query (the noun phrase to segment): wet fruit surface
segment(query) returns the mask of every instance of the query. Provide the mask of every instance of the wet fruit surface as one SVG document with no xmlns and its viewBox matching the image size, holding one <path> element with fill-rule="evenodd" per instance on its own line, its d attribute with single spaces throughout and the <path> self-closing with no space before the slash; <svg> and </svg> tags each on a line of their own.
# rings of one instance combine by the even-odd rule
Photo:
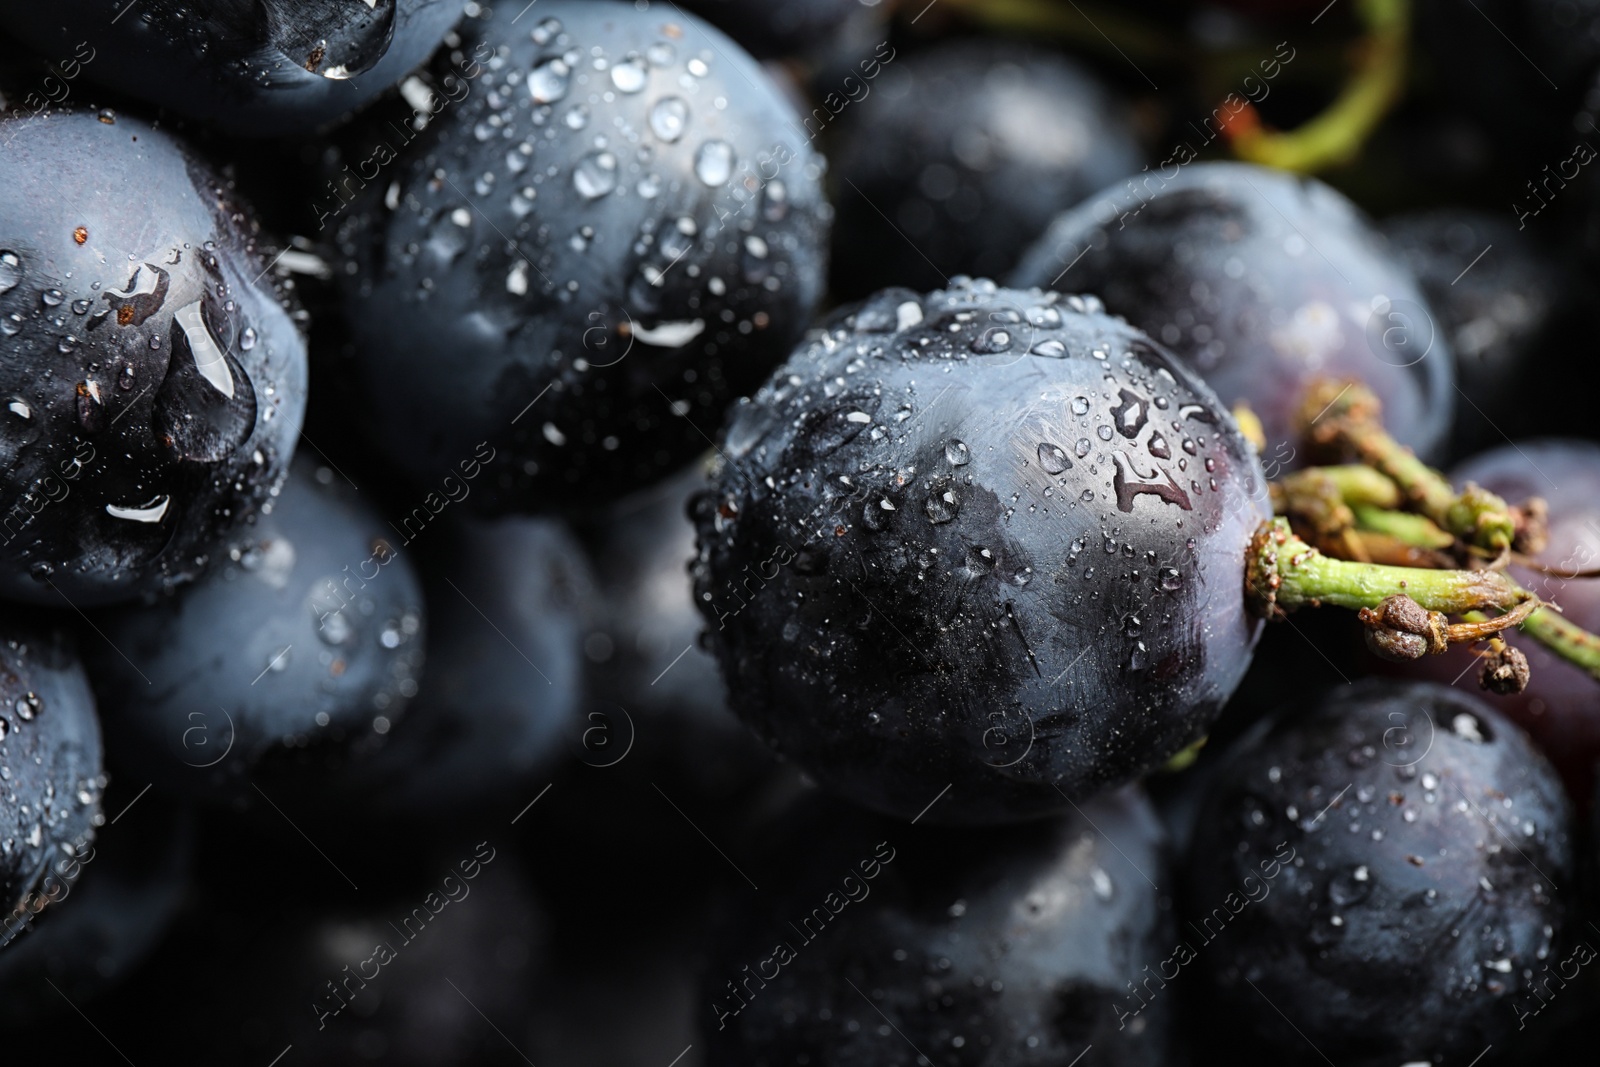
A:
<svg viewBox="0 0 1600 1067">
<path fill-rule="evenodd" d="M 744 893 L 713 953 L 704 992 L 711 1067 L 792 1063 L 866 1063 L 912 1067 L 931 1055 L 938 1064 L 1066 1064 L 1092 1047 L 1100 1062 L 1128 1067 L 1169 1063 L 1173 1013 L 1170 999 L 1126 1024 L 1115 1011 L 1125 983 L 1170 948 L 1170 915 L 1159 905 L 1157 885 L 1168 880 L 1160 825 L 1140 791 L 1130 789 L 1102 796 L 1060 819 L 1002 830 L 932 830 L 872 816 L 814 796 L 768 834 L 766 866 L 756 868 L 767 893 Z"/>
<path fill-rule="evenodd" d="M 0 800 L 0 949 L 28 933 L 34 922 L 48 921 L 51 906 L 66 896 L 79 871 L 77 860 L 89 851 L 97 828 L 104 820 L 99 802 L 105 785 L 100 734 L 91 693 L 71 638 L 64 631 L 27 621 L 12 608 L 0 618 Z"/>
<path fill-rule="evenodd" d="M 124 115 L 58 112 L 0 125 L 9 143 L 0 161 L 0 187 L 21 192 L 0 200 L 0 465 L 7 472 L 0 504 L 0 596 L 63 607 L 125 600 L 191 580 L 204 570 L 227 534 L 251 519 L 282 479 L 298 436 L 305 403 L 305 343 L 268 274 L 250 218 L 223 183 L 167 135 Z"/>
<path fill-rule="evenodd" d="M 498 16 L 469 26 L 461 50 L 480 73 L 441 85 L 448 108 L 400 152 L 402 158 L 340 222 L 339 240 L 350 260 L 346 309 L 355 344 L 359 401 L 391 458 L 419 479 L 436 480 L 486 441 L 503 455 L 473 506 L 495 511 L 538 511 L 616 495 L 658 478 L 702 451 L 727 402 L 756 385 L 797 339 L 820 295 L 827 207 L 821 198 L 822 159 L 812 152 L 791 108 L 759 68 L 716 31 L 671 9 L 635 9 L 607 3 L 554 2 L 542 5 L 531 28 Z"/>
<path fill-rule="evenodd" d="M 1002 278 L 1060 212 L 1139 169 L 1141 154 L 1125 107 L 1086 68 L 1045 52 L 1033 52 L 1011 43 L 966 41 L 903 56 L 886 47 L 844 88 L 860 99 L 841 109 L 836 128 L 824 109 L 806 118 L 807 130 L 820 126 L 836 133 L 832 158 L 839 211 L 832 267 L 835 295 L 856 299 L 891 284 L 929 291 L 958 274 Z"/>
<path fill-rule="evenodd" d="M 376 96 L 424 60 L 462 13 L 461 0 L 272 0 L 195 3 L 190 0 L 67 0 L 49 5 L 12 5 L 0 17 L 0 25 L 47 55 L 78 55 L 92 80 L 246 137 L 308 132 Z"/>
<path fill-rule="evenodd" d="M 738 714 L 817 779 L 862 804 L 910 818 L 947 786 L 953 795 L 929 817 L 948 822 L 1001 821 L 1039 815 L 1148 770 L 1199 736 L 1243 674 L 1258 626 L 1244 611 L 1240 564 L 1248 537 L 1266 513 L 1259 464 L 1209 390 L 1162 349 L 1088 300 L 975 283 L 924 297 L 892 289 L 841 313 L 729 419 L 714 487 L 697 502 L 696 597 Z"/>
<path fill-rule="evenodd" d="M 1575 890 L 1569 808 L 1554 772 L 1511 722 L 1477 698 L 1440 686 L 1366 681 L 1335 689 L 1312 707 L 1288 707 L 1276 723 L 1246 739 L 1215 774 L 1187 864 L 1184 914 L 1200 964 L 1213 983 L 1214 1010 L 1243 1046 L 1294 1057 L 1311 1044 L 1340 1064 L 1467 1061 L 1490 1045 L 1510 1045 L 1523 1012 L 1537 1012 L 1553 988 L 1547 982 L 1570 947 L 1569 912 Z M 1258 1011 L 1263 997 L 1279 1011 Z"/>
<path fill-rule="evenodd" d="M 259 787 L 270 797 L 285 782 L 301 788 L 327 787 L 351 761 L 378 749 L 403 714 L 422 674 L 425 631 L 421 583 L 408 556 L 399 553 L 393 532 L 334 471 L 301 458 L 268 515 L 232 544 L 215 570 L 200 582 L 152 606 L 135 606 L 99 613 L 95 620 L 104 638 L 91 650 L 103 712 L 122 766 L 143 781 L 156 781 L 165 790 L 211 803 L 260 802 Z"/>
<path fill-rule="evenodd" d="M 1594 1060 L 1600 789 L 1600 442 L 1588 372 L 1600 319 L 1600 0 L 1101 0 L 0 0 L 0 1066 L 464 1067 L 1529 1067 Z"/>
<path fill-rule="evenodd" d="M 1015 274 L 1016 283 L 1098 294 L 1108 307 L 1171 348 L 1205 379 L 1228 406 L 1245 400 L 1261 419 L 1267 438 L 1263 461 L 1287 470 L 1300 435 L 1295 420 L 1306 386 L 1316 376 L 1359 377 L 1384 401 L 1386 421 L 1401 442 L 1425 454 L 1443 445 L 1455 397 L 1449 341 L 1440 334 L 1415 281 L 1353 204 L 1321 182 L 1243 164 L 1195 164 L 1172 175 L 1149 173 L 1130 186 L 1110 186 L 1060 218 L 1029 252 Z"/>
</svg>

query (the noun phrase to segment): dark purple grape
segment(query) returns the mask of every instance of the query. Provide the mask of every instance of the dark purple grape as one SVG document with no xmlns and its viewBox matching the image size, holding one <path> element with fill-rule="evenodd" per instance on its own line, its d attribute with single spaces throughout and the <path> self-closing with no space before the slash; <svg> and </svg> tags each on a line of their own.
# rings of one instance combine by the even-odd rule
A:
<svg viewBox="0 0 1600 1067">
<path fill-rule="evenodd" d="M 456 0 L 91 0 L 62 0 L 53 4 L 7 4 L 0 25 L 54 61 L 72 59 L 73 73 L 138 98 L 213 123 L 234 136 L 255 136 L 306 133 L 371 100 L 425 60 L 461 15 L 464 4 Z"/>
<path fill-rule="evenodd" d="M 1600 445 L 1586 441 L 1546 439 L 1507 445 L 1468 459 L 1449 473 L 1453 485 L 1474 482 L 1516 504 L 1537 495 L 1549 504 L 1549 544 L 1533 558 L 1562 575 L 1600 569 Z M 1596 763 L 1600 760 L 1600 682 L 1532 640 L 1519 639 L 1514 632 L 1507 637 L 1527 658 L 1532 674 L 1527 688 L 1518 695 L 1484 697 L 1527 732 L 1564 776 L 1574 797 L 1587 798 L 1594 784 Z M 1591 631 L 1600 630 L 1600 579 L 1564 578 L 1513 564 L 1508 570 L 1520 584 L 1559 606 L 1570 621 Z M 1413 672 L 1477 693 L 1479 672 L 1469 648 L 1458 647 L 1443 655 L 1417 660 Z"/>
<path fill-rule="evenodd" d="M 421 583 L 390 529 L 334 471 L 301 457 L 280 495 L 248 535 L 232 545 L 219 566 L 198 583 L 152 605 L 120 607 L 95 616 L 99 637 L 90 647 L 96 686 L 117 763 L 133 775 L 178 795 L 216 803 L 262 802 L 258 789 L 279 803 L 278 785 L 327 790 L 354 761 L 372 757 L 416 692 L 423 662 L 424 616 Z"/>
<path fill-rule="evenodd" d="M 611 767 L 625 759 L 658 767 L 670 780 L 707 795 L 724 795 L 754 782 L 770 770 L 771 754 L 730 711 L 716 661 L 699 641 L 704 622 L 695 607 L 688 565 L 695 552 L 694 528 L 688 517 L 688 502 L 706 483 L 703 467 L 699 464 L 671 480 L 627 498 L 590 519 L 584 529 L 601 598 L 584 640 L 587 705 L 573 754 L 593 767 Z"/>
<path fill-rule="evenodd" d="M 415 700 L 395 728 L 385 748 L 350 777 L 354 804 L 387 814 L 436 815 L 520 795 L 535 775 L 549 771 L 568 758 L 567 743 L 582 732 L 574 726 L 583 703 L 583 623 L 596 594 L 586 559 L 563 525 L 555 521 L 514 518 L 488 522 L 455 517 L 430 535 L 423 571 L 429 620 L 428 664 Z"/>
<path fill-rule="evenodd" d="M 305 346 L 282 296 L 270 281 L 248 213 L 222 182 L 168 135 L 127 117 L 56 111 L 30 119 L 0 122 L 0 188 L 22 192 L 0 199 L 0 517 L 0 597 L 65 607 L 123 601 L 195 579 L 230 532 L 253 518 L 283 479 L 303 418 L 307 374 Z"/>
<path fill-rule="evenodd" d="M 892 289 L 839 314 L 731 416 L 713 489 L 697 501 L 696 595 L 737 714 L 824 785 L 876 810 L 910 818 L 948 787 L 950 794 L 928 816 L 943 822 L 1001 822 L 1046 814 L 1154 768 L 1204 733 L 1245 670 L 1259 627 L 1243 602 L 1242 562 L 1249 539 L 1266 514 L 1261 467 L 1214 394 L 1177 360 L 1092 300 L 974 282 L 925 296 Z"/>
<path fill-rule="evenodd" d="M 1310 1047 L 1341 1066 L 1468 1062 L 1488 1047 L 1513 1048 L 1522 1012 L 1539 1008 L 1534 986 L 1551 978 L 1571 936 L 1568 911 L 1575 890 L 1569 808 L 1555 773 L 1514 725 L 1480 700 L 1443 686 L 1367 681 L 1336 688 L 1314 705 L 1295 704 L 1233 749 L 1211 783 L 1189 854 L 1183 904 L 1185 944 L 1208 984 L 1216 1033 L 1253 1058 L 1308 1062 Z"/>
<path fill-rule="evenodd" d="M 1540 399 L 1547 375 L 1554 372 L 1563 352 L 1557 332 L 1573 293 L 1571 277 L 1552 253 L 1506 217 L 1457 209 L 1441 209 L 1389 218 L 1381 226 L 1391 249 L 1414 272 L 1455 357 L 1457 383 L 1465 402 L 1458 406 L 1454 442 L 1498 440 L 1548 422 Z"/>
<path fill-rule="evenodd" d="M 93 698 L 69 634 L 9 608 L 0 613 L 0 801 L 0 963 L 8 956 L 8 949 L 65 900 L 81 870 L 81 859 L 91 852 L 96 828 L 102 824 L 101 795 L 107 781 L 102 770 L 101 738 Z"/>
<path fill-rule="evenodd" d="M 886 31 L 883 25 L 891 7 L 880 0 L 684 0 L 684 6 L 725 31 L 756 57 L 826 54 L 839 49 L 845 42 L 862 40 L 874 34 L 879 40 Z"/>
<path fill-rule="evenodd" d="M 1176 998 L 1170 995 L 1137 1016 L 1118 1015 L 1126 984 L 1172 949 L 1171 920 L 1157 886 L 1168 881 L 1161 824 L 1140 791 L 1130 788 L 1098 797 L 1059 819 L 999 830 L 915 828 L 816 797 L 766 832 L 765 859 L 749 862 L 760 893 L 743 888 L 711 954 L 697 1011 L 711 1067 L 865 1064 L 912 1067 L 921 1063 L 1062 1067 L 1091 1049 L 1095 1064 L 1148 1067 L 1172 1063 Z"/>
<path fill-rule="evenodd" d="M 833 158 L 839 215 L 831 266 L 835 294 L 856 300 L 890 284 L 931 291 L 957 274 L 998 278 L 1013 270 L 1020 254 L 1060 212 L 1139 168 L 1142 153 L 1133 135 L 1129 110 L 1081 66 L 1061 56 L 1009 42 L 959 39 L 915 54 L 877 56 L 873 79 L 854 74 L 852 102 L 841 108 L 835 127 L 828 99 L 805 120 L 807 130 L 836 132 Z"/>
<path fill-rule="evenodd" d="M 462 54 L 492 51 L 475 82 L 456 79 L 451 104 L 420 133 L 382 131 L 402 155 L 382 180 L 372 182 L 340 221 L 339 239 L 346 254 L 346 311 L 356 353 L 352 378 L 378 443 L 397 467 L 431 486 L 486 442 L 501 456 L 473 498 L 482 511 L 540 511 L 613 497 L 656 479 L 699 454 L 728 401 L 756 385 L 801 334 L 820 295 L 829 209 L 821 196 L 822 165 L 770 77 L 722 34 L 671 8 L 552 0 L 514 27 L 508 7 L 465 28 Z"/>
<path fill-rule="evenodd" d="M 1451 350 L 1413 277 L 1353 204 L 1322 182 L 1246 164 L 1192 164 L 1169 176 L 1162 170 L 1102 191 L 1058 219 L 1025 258 L 1015 277 L 1017 283 L 1099 294 L 1108 307 L 1171 348 L 1201 375 L 1228 406 L 1245 400 L 1264 424 L 1268 473 L 1297 464 L 1297 416 L 1308 383 L 1317 376 L 1361 379 L 1384 403 L 1385 423 L 1400 442 L 1426 455 L 1441 447 L 1450 426 L 1454 394 Z"/>
</svg>

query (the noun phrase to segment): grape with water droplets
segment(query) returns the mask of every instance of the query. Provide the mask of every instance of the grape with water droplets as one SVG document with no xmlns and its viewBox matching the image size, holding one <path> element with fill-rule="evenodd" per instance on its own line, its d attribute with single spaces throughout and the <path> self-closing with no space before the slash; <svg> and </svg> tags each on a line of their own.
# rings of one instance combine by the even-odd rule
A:
<svg viewBox="0 0 1600 1067">
<path fill-rule="evenodd" d="M 66 607 L 122 601 L 195 579 L 230 532 L 253 518 L 284 477 L 304 416 L 307 350 L 282 294 L 268 278 L 255 226 L 228 186 L 172 137 L 137 120 L 87 112 L 52 112 L 25 120 L 1 121 L 0 196 L 0 568 L 0 597 Z"/>
<path fill-rule="evenodd" d="M 66 898 L 102 821 L 101 794 L 106 783 L 102 769 L 102 747 L 93 698 L 71 637 L 63 630 L 26 618 L 10 608 L 0 612 L 0 953 Z"/>
<path fill-rule="evenodd" d="M 269 514 L 231 547 L 218 567 L 198 583 L 151 605 L 131 605 L 102 612 L 94 620 L 105 639 L 92 646 L 90 659 L 106 725 L 120 766 L 174 794 L 215 803 L 260 802 L 257 787 L 273 798 L 279 783 L 324 794 L 358 760 L 379 748 L 417 690 L 424 640 L 422 587 L 408 555 L 398 552 L 393 531 L 333 471 L 301 457 Z"/>
<path fill-rule="evenodd" d="M 188 116 L 209 121 L 236 137 L 308 133 L 373 99 L 423 61 L 462 14 L 462 0 L 129 0 L 57 0 L 47 4 L 8 4 L 0 16 L 0 25 L 49 58 L 77 56 L 70 79 L 81 69 L 87 79 Z"/>
<path fill-rule="evenodd" d="M 1098 294 L 1110 309 L 1170 347 L 1203 377 L 1227 405 L 1246 401 L 1264 425 L 1267 462 L 1285 470 L 1301 461 L 1297 413 L 1314 377 L 1359 378 L 1383 400 L 1387 424 L 1399 441 L 1425 455 L 1441 447 L 1450 426 L 1454 395 L 1451 350 L 1409 269 L 1384 247 L 1380 235 L 1351 202 L 1322 182 L 1247 164 L 1193 164 L 1172 175 L 1157 171 L 1103 190 L 1059 218 L 1024 258 L 1014 282 Z"/>
<path fill-rule="evenodd" d="M 1248 665 L 1259 624 L 1245 609 L 1242 565 L 1252 533 L 1268 512 L 1260 466 L 1213 393 L 1164 349 L 1087 299 L 972 282 L 925 296 L 893 289 L 839 313 L 730 418 L 713 487 L 697 501 L 696 596 L 737 713 L 775 747 L 828 787 L 877 810 L 913 818 L 945 787 L 951 793 L 927 817 L 948 822 L 999 822 L 1043 815 L 1158 766 L 1204 733 Z"/>
<path fill-rule="evenodd" d="M 1293 705 L 1230 752 L 1210 784 L 1190 850 L 1182 910 L 1192 949 L 1210 980 L 1211 1011 L 1223 1040 L 1245 1042 L 1250 1054 L 1302 1058 L 1308 1041 L 1334 1063 L 1375 1067 L 1414 1061 L 1466 1063 L 1491 1044 L 1503 1050 L 1516 1040 L 1524 1012 L 1536 1013 L 1562 980 L 1555 973 L 1571 947 L 1568 920 L 1574 874 L 1570 810 L 1553 770 L 1511 722 L 1475 697 L 1443 686 L 1365 681 L 1332 690 L 1312 706 Z"/>
<path fill-rule="evenodd" d="M 750 864 L 762 892 L 743 894 L 715 942 L 698 1011 L 711 1067 L 796 1063 L 915 1066 L 927 1055 L 939 1064 L 1061 1067 L 1092 1050 L 1093 1062 L 1121 1067 L 1155 1067 L 1173 1062 L 1177 997 L 1166 997 L 1131 1019 L 1117 1014 L 1125 985 L 1172 950 L 1171 918 L 1158 886 L 1168 883 L 1164 835 L 1153 810 L 1136 786 L 1097 797 L 1056 819 L 1006 829 L 944 829 L 910 826 L 812 795 L 765 832 L 763 855 Z"/>
<path fill-rule="evenodd" d="M 340 219 L 339 240 L 347 259 L 344 306 L 354 344 L 352 377 L 376 441 L 399 468 L 431 486 L 487 442 L 500 456 L 474 493 L 473 506 L 486 511 L 541 511 L 613 497 L 659 478 L 703 451 L 726 404 L 759 381 L 799 337 L 821 293 L 828 212 L 819 187 L 823 166 L 770 77 L 722 34 L 671 8 L 557 0 L 534 9 L 542 21 L 512 27 L 508 8 L 465 25 L 463 54 L 488 44 L 495 54 L 420 135 L 378 131 L 401 155 Z"/>
</svg>

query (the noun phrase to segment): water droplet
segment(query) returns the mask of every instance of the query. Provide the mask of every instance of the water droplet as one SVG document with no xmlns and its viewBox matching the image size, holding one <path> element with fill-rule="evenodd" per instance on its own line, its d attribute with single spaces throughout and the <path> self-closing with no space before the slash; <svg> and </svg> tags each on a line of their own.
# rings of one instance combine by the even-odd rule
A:
<svg viewBox="0 0 1600 1067">
<path fill-rule="evenodd" d="M 1344 907 L 1360 903 L 1369 896 L 1373 887 L 1373 882 L 1368 867 L 1361 865 L 1338 872 L 1329 881 L 1327 890 L 1329 901 L 1337 907 Z"/>
<path fill-rule="evenodd" d="M 126 520 L 152 524 L 160 523 L 170 506 L 170 496 L 162 495 L 148 503 L 131 507 L 107 504 L 104 510 L 113 517 Z"/>
<path fill-rule="evenodd" d="M 1110 441 L 1113 433 L 1111 427 L 1104 425 L 1097 427 L 1096 434 L 1102 441 Z"/>
<path fill-rule="evenodd" d="M 971 351 L 977 354 L 995 354 L 1009 351 L 1012 347 L 1012 336 L 1009 330 L 999 327 L 991 327 L 974 339 L 969 346 Z"/>
<path fill-rule="evenodd" d="M 1119 391 L 1119 404 L 1114 413 L 1114 421 L 1117 432 L 1130 439 L 1136 438 L 1148 420 L 1148 402 L 1125 388 Z"/>
<path fill-rule="evenodd" d="M 23 277 L 22 262 L 20 257 L 16 252 L 9 250 L 0 250 L 0 296 L 17 286 Z"/>
<path fill-rule="evenodd" d="M 1072 414 L 1081 416 L 1087 414 L 1090 408 L 1090 403 L 1087 397 L 1079 396 L 1074 398 L 1071 404 Z"/>
<path fill-rule="evenodd" d="M 1162 567 L 1158 572 L 1158 583 L 1160 588 L 1165 591 L 1172 592 L 1180 589 L 1183 583 L 1182 575 L 1176 568 L 1168 567 Z"/>
<path fill-rule="evenodd" d="M 1058 446 L 1050 443 L 1040 443 L 1037 450 L 1038 459 L 1045 472 L 1052 475 L 1059 474 L 1071 467 L 1071 462 L 1064 451 Z"/>
<path fill-rule="evenodd" d="M 1064 358 L 1067 354 L 1067 349 L 1063 342 L 1055 339 L 1046 339 L 1034 344 L 1029 350 L 1030 354 L 1037 355 L 1048 358 Z"/>
<path fill-rule="evenodd" d="M 1142 641 L 1136 641 L 1129 657 L 1128 666 L 1129 671 L 1136 672 L 1144 670 L 1148 662 L 1148 650 Z"/>
<path fill-rule="evenodd" d="M 535 66 L 528 76 L 527 81 L 531 97 L 537 104 L 554 104 L 563 98 L 569 90 L 571 70 L 561 58 L 551 58 Z"/>
<path fill-rule="evenodd" d="M 91 378 L 79 382 L 75 389 L 75 403 L 77 419 L 80 427 L 85 433 L 97 433 L 105 428 L 104 401 L 98 382 Z"/>
<path fill-rule="evenodd" d="M 252 351 L 258 342 L 258 334 L 253 326 L 247 326 L 241 332 L 239 338 L 239 347 L 241 351 Z"/>
<path fill-rule="evenodd" d="M 534 43 L 542 46 L 548 44 L 562 29 L 562 24 L 559 19 L 549 17 L 540 21 L 530 33 L 530 38 Z"/>
<path fill-rule="evenodd" d="M 952 483 L 943 483 L 936 486 L 924 502 L 924 511 L 928 519 L 935 524 L 941 524 L 953 521 L 959 511 L 961 502 Z"/>
<path fill-rule="evenodd" d="M 869 501 L 864 504 L 862 512 L 862 522 L 865 527 L 874 532 L 879 532 L 886 528 L 889 521 L 888 515 L 897 510 L 892 502 L 885 498 L 874 501 Z"/>
<path fill-rule="evenodd" d="M 1147 447 L 1152 456 L 1161 459 L 1169 459 L 1172 451 L 1162 433 L 1157 432 L 1152 434 Z"/>
<path fill-rule="evenodd" d="M 48 307 L 53 307 L 58 306 L 64 301 L 64 294 L 60 289 L 52 288 L 42 291 L 40 298 L 42 303 Z"/>
<path fill-rule="evenodd" d="M 1092 446 L 1090 441 L 1086 438 L 1080 438 L 1076 443 L 1074 450 L 1077 457 L 1081 459 L 1087 456 L 1091 450 Z"/>
<path fill-rule="evenodd" d="M 205 463 L 221 461 L 244 443 L 255 430 L 257 415 L 256 393 L 245 370 L 216 338 L 228 332 L 214 328 L 214 318 L 201 301 L 185 306 L 174 318 L 171 333 L 174 352 L 155 398 L 152 425 L 158 442 L 187 459 Z"/>
<path fill-rule="evenodd" d="M 587 107 L 580 104 L 568 111 L 564 119 L 565 125 L 572 130 L 581 130 L 586 127 L 589 119 L 589 112 Z"/>
<path fill-rule="evenodd" d="M 1162 500 L 1188 511 L 1194 509 L 1189 496 L 1172 478 L 1170 474 L 1158 468 L 1147 474 L 1137 469 L 1127 453 L 1120 451 L 1114 454 L 1115 471 L 1113 477 L 1113 484 L 1117 494 L 1119 510 L 1131 513 L 1136 496 L 1147 494 L 1154 495 Z"/>
<path fill-rule="evenodd" d="M 706 186 L 717 186 L 726 183 L 732 175 L 734 159 L 734 149 L 724 140 L 711 140 L 702 145 L 697 152 L 694 167 L 696 175 Z"/>
<path fill-rule="evenodd" d="M 587 156 L 579 162 L 573 173 L 574 186 L 585 199 L 592 200 L 605 196 L 615 188 L 617 181 L 617 159 L 610 151 L 598 151 Z"/>
<path fill-rule="evenodd" d="M 42 703 L 36 693 L 29 691 L 17 699 L 14 706 L 15 713 L 22 721 L 32 721 L 42 708 Z"/>
<path fill-rule="evenodd" d="M 318 631 L 319 638 L 327 644 L 336 646 L 348 643 L 355 630 L 343 609 L 322 615 Z M 281 661 L 286 664 L 288 656 L 281 656 Z"/>
<path fill-rule="evenodd" d="M 648 71 L 643 59 L 637 56 L 632 56 L 612 67 L 611 78 L 613 84 L 621 93 L 632 94 L 640 92 L 646 85 L 648 78 Z"/>
<path fill-rule="evenodd" d="M 229 370 L 221 347 L 212 335 L 203 315 L 201 301 L 194 301 L 175 312 L 175 323 L 182 332 L 188 349 L 201 376 L 227 398 L 233 398 L 235 391 L 233 377 Z"/>
<path fill-rule="evenodd" d="M 465 251 L 469 243 L 471 216 L 467 213 L 465 225 L 458 221 L 462 209 L 441 212 L 429 229 L 426 243 L 429 251 L 441 261 L 447 264 L 452 263 Z"/>
<path fill-rule="evenodd" d="M 946 459 L 952 466 L 963 466 L 970 462 L 971 456 L 969 447 L 961 440 L 953 438 L 946 443 L 945 450 Z"/>
<path fill-rule="evenodd" d="M 685 100 L 677 96 L 667 96 L 658 101 L 652 108 L 649 114 L 649 125 L 656 137 L 667 143 L 674 143 L 680 139 L 687 127 L 689 116 L 689 107 Z"/>
<path fill-rule="evenodd" d="M 526 260 L 521 260 L 511 268 L 507 275 L 506 282 L 506 290 L 513 295 L 520 296 L 526 295 L 528 288 L 528 271 L 529 265 Z"/>
<path fill-rule="evenodd" d="M 768 221 L 777 222 L 782 220 L 787 216 L 789 209 L 789 198 L 786 184 L 780 179 L 775 178 L 768 182 L 765 188 L 763 202 L 763 215 Z"/>
<path fill-rule="evenodd" d="M 1114 886 L 1109 874 L 1099 867 L 1094 867 L 1090 873 L 1091 884 L 1096 897 L 1103 901 L 1108 901 L 1112 899 L 1114 892 Z"/>
</svg>

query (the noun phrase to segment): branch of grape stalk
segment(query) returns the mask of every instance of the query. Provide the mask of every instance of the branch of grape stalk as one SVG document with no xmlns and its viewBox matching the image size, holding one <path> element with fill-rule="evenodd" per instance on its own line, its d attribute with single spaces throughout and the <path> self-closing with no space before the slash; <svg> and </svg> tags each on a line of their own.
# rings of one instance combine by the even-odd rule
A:
<svg viewBox="0 0 1600 1067">
<path fill-rule="evenodd" d="M 1371 650 L 1387 658 L 1404 660 L 1445 652 L 1451 645 L 1488 643 L 1481 684 L 1498 692 L 1518 692 L 1528 681 L 1527 661 L 1500 636 L 1514 628 L 1600 680 L 1600 641 L 1503 572 L 1511 558 L 1543 549 L 1547 531 L 1545 503 L 1536 498 L 1515 506 L 1474 484 L 1457 490 L 1383 430 L 1377 398 L 1360 383 L 1319 380 L 1308 389 L 1301 429 L 1309 444 L 1327 454 L 1360 462 L 1294 471 L 1270 484 L 1276 518 L 1258 528 L 1247 559 L 1246 588 L 1251 610 L 1268 619 L 1299 607 L 1327 604 L 1358 610 Z"/>
</svg>

